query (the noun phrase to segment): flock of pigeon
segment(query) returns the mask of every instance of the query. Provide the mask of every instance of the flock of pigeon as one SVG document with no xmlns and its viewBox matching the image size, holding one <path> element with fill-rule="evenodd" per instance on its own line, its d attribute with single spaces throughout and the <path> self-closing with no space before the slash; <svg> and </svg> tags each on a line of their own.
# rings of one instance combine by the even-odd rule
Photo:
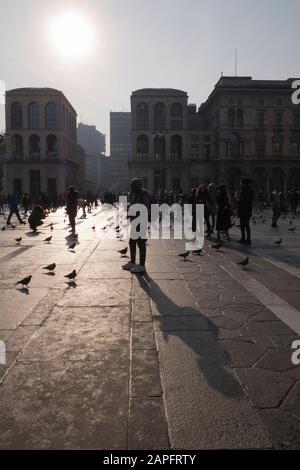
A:
<svg viewBox="0 0 300 470">
<path fill-rule="evenodd" d="M 75 279 L 77 275 L 77 271 L 74 269 L 73 271 L 63 276 L 68 279 L 67 284 L 71 287 L 76 287 Z M 22 289 L 27 289 L 32 279 L 32 275 L 29 275 L 17 282 L 16 285 L 21 285 Z M 56 268 L 56 263 L 52 263 L 42 268 L 49 274 L 53 276 Z M 111 222 L 102 228 L 102 230 L 106 230 L 108 227 L 112 227 L 114 224 L 114 220 L 113 222 L 114 216 L 107 218 L 107 222 Z M 128 249 L 126 246 L 125 248 L 117 251 L 120 253 L 121 257 L 125 257 L 127 253 Z M 117 234 L 117 238 L 122 239 L 120 235 L 121 229 L 119 224 L 114 229 Z M 68 249 L 74 253 L 75 253 L 74 249 L 76 246 L 77 242 L 73 242 L 72 244 L 68 245 Z M 44 239 L 44 243 L 50 244 L 52 239 L 52 234 Z M 18 246 L 20 246 L 23 238 L 19 237 L 15 239 Z M 53 222 L 50 225 L 50 230 L 53 231 L 54 229 Z M 93 225 L 91 230 L 95 231 L 97 226 Z M 64 218 L 64 222 L 66 221 Z M 14 228 L 14 226 L 11 227 Z"/>
<path fill-rule="evenodd" d="M 186 261 L 188 257 L 191 253 L 199 255 L 202 254 L 202 249 L 200 249 L 191 252 L 187 251 L 178 255 L 178 256 L 182 258 Z M 217 251 L 218 252 L 220 252 L 221 248 L 226 244 L 222 241 L 219 241 L 218 243 L 211 245 L 211 248 Z M 249 264 L 250 260 L 248 256 L 246 258 L 236 264 L 240 265 L 244 270 Z M 274 242 L 275 247 L 276 246 L 281 246 L 283 242 L 283 238 L 281 238 Z M 288 232 L 293 233 L 295 232 L 296 228 L 296 226 L 295 226 L 288 228 Z M 258 217 L 260 219 L 262 219 L 262 223 L 265 224 L 266 220 L 267 219 L 264 219 L 262 214 L 259 214 Z M 254 225 L 257 223 L 257 217 L 253 216 L 252 221 Z M 295 216 L 292 216 L 289 222 L 290 225 L 292 225 L 294 220 L 295 220 Z M 285 220 L 287 219 L 287 216 L 283 216 L 282 219 Z M 234 226 L 237 224 L 233 223 L 232 225 Z"/>
<path fill-rule="evenodd" d="M 75 279 L 77 275 L 75 268 L 73 271 L 63 276 L 69 280 L 67 283 L 69 286 L 76 287 Z M 190 254 L 198 255 L 202 255 L 202 249 L 191 251 L 187 251 L 178 255 L 186 261 Z M 18 281 L 16 285 L 20 285 L 27 290 L 32 278 L 32 275 L 30 275 L 19 281 Z M 53 275 L 56 268 L 56 263 L 52 263 L 42 268 L 52 275 Z M 102 227 L 103 232 L 114 225 L 114 217 L 112 216 L 107 219 L 108 224 Z M 210 246 L 219 253 L 221 249 L 225 244 L 222 240 L 217 243 Z M 116 225 L 114 229 L 117 234 L 116 237 L 121 240 L 123 238 L 121 225 Z M 248 256 L 244 259 L 236 264 L 240 265 L 244 269 L 249 264 L 250 260 Z M 125 248 L 118 251 L 122 258 L 126 256 L 128 249 L 126 246 Z M 75 253 L 74 248 L 76 247 L 77 241 L 67 246 L 69 250 Z M 52 239 L 52 234 L 44 239 L 44 243 L 50 244 Z M 273 243 L 276 246 L 280 246 L 283 242 L 283 238 L 281 238 Z M 266 221 L 261 213 L 258 217 L 264 225 Z M 287 229 L 291 233 L 296 231 L 296 225 Z M 15 239 L 18 246 L 21 244 L 22 236 Z M 253 224 L 257 224 L 257 217 L 253 216 L 252 219 Z M 295 218 L 293 215 L 289 222 L 291 226 Z M 50 225 L 50 230 L 54 231 L 53 222 Z M 92 225 L 92 230 L 96 231 L 96 226 Z M 287 216 L 283 216 L 282 219 L 286 221 Z M 5 226 L 1 229 L 5 231 Z M 12 224 L 11 228 L 15 228 Z"/>
</svg>

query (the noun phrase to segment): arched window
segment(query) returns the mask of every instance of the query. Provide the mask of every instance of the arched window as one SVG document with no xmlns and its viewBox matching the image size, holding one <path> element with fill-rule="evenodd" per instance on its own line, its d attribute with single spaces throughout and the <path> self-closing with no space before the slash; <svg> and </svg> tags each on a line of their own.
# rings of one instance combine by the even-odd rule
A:
<svg viewBox="0 0 300 470">
<path fill-rule="evenodd" d="M 173 103 L 171 107 L 171 129 L 176 130 L 181 130 L 182 128 L 183 123 L 182 110 L 182 105 L 179 103 Z"/>
<path fill-rule="evenodd" d="M 154 138 L 153 146 L 154 150 L 154 156 L 155 160 L 162 161 L 166 160 L 165 159 L 165 137 L 161 135 L 156 135 Z"/>
<path fill-rule="evenodd" d="M 40 156 L 40 139 L 38 135 L 34 135 L 34 134 L 29 137 L 29 151 L 30 157 L 38 159 Z"/>
<path fill-rule="evenodd" d="M 20 135 L 17 134 L 12 137 L 12 154 L 14 157 L 21 158 L 23 157 L 23 137 Z"/>
<path fill-rule="evenodd" d="M 148 129 L 149 125 L 149 114 L 148 105 L 145 103 L 139 103 L 137 106 L 136 112 L 137 120 L 137 129 L 142 130 Z"/>
<path fill-rule="evenodd" d="M 40 116 L 38 103 L 34 102 L 33 102 L 29 104 L 28 109 L 28 128 L 31 129 L 39 129 L 40 127 Z"/>
<path fill-rule="evenodd" d="M 46 141 L 46 152 L 48 157 L 57 157 L 57 138 L 55 135 L 51 134 L 47 136 Z"/>
<path fill-rule="evenodd" d="M 139 135 L 137 138 L 137 153 L 140 159 L 144 160 L 148 159 L 149 153 L 149 146 L 148 137 L 145 135 Z"/>
<path fill-rule="evenodd" d="M 181 136 L 177 135 L 173 135 L 171 139 L 171 160 L 176 161 L 181 161 L 182 157 L 182 140 Z"/>
<path fill-rule="evenodd" d="M 45 111 L 46 129 L 56 129 L 57 127 L 57 119 L 56 104 L 52 102 L 48 102 L 50 103 L 47 103 Z"/>
<path fill-rule="evenodd" d="M 166 128 L 166 108 L 164 104 L 162 103 L 156 103 L 154 106 L 154 129 L 157 130 L 162 130 Z"/>
<path fill-rule="evenodd" d="M 20 129 L 24 126 L 23 125 L 22 107 L 21 104 L 19 102 L 13 102 L 11 106 L 11 128 L 14 129 Z"/>
<path fill-rule="evenodd" d="M 235 123 L 235 113 L 233 109 L 229 109 L 228 112 L 228 126 L 230 127 L 234 127 Z"/>
<path fill-rule="evenodd" d="M 236 123 L 238 127 L 243 127 L 244 125 L 244 116 L 243 111 L 242 109 L 238 109 L 237 111 L 236 118 Z"/>
</svg>

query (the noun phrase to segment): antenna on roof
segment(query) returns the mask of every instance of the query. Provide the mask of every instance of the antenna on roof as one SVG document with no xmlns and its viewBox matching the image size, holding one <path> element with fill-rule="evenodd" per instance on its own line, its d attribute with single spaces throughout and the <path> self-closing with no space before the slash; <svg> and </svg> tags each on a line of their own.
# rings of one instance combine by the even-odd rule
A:
<svg viewBox="0 0 300 470">
<path fill-rule="evenodd" d="M 237 77 L 237 72 L 238 68 L 237 70 L 238 64 L 238 51 L 239 50 L 235 49 L 235 77 Z"/>
</svg>

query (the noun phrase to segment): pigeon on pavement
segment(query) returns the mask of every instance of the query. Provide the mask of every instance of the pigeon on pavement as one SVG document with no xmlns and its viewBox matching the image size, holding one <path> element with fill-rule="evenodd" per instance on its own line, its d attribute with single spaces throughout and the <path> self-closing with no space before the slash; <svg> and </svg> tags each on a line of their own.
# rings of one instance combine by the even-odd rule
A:
<svg viewBox="0 0 300 470">
<path fill-rule="evenodd" d="M 118 251 L 122 256 L 125 256 L 128 250 L 127 246 L 126 248 L 122 249 Z"/>
<path fill-rule="evenodd" d="M 64 276 L 65 277 L 71 280 L 75 279 L 77 275 L 77 273 L 75 269 L 72 271 L 72 272 Z"/>
<path fill-rule="evenodd" d="M 211 246 L 211 248 L 216 250 L 218 251 L 222 248 L 223 244 L 221 241 L 220 243 L 218 243 L 216 244 Z"/>
<path fill-rule="evenodd" d="M 178 256 L 183 258 L 185 262 L 187 258 L 190 253 L 190 251 L 188 251 L 183 253 L 182 253 L 178 255 Z"/>
<path fill-rule="evenodd" d="M 279 240 L 274 243 L 274 244 L 278 246 L 282 244 L 283 239 L 281 237 Z"/>
<path fill-rule="evenodd" d="M 243 268 L 246 267 L 249 263 L 249 257 L 246 257 L 245 259 L 238 263 L 239 266 L 240 264 Z"/>
<path fill-rule="evenodd" d="M 50 237 L 47 237 L 44 241 L 48 243 L 50 243 L 50 242 L 52 238 L 52 236 L 48 236 Z"/>
<path fill-rule="evenodd" d="M 49 271 L 54 271 L 56 267 L 56 263 L 52 263 L 45 267 L 42 268 L 45 269 Z"/>
<path fill-rule="evenodd" d="M 22 237 L 18 237 L 20 238 L 16 238 L 15 240 L 19 245 L 22 240 Z"/>
<path fill-rule="evenodd" d="M 27 277 L 26 277 L 23 279 L 17 282 L 17 285 L 20 284 L 23 286 L 21 287 L 26 286 L 26 288 L 29 284 L 32 278 L 32 275 L 31 275 Z"/>
</svg>

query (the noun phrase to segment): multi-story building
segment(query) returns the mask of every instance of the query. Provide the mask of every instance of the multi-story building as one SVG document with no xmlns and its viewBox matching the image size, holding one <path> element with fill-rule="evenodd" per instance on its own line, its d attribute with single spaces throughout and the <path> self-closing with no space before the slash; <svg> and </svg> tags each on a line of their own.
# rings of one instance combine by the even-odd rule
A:
<svg viewBox="0 0 300 470">
<path fill-rule="evenodd" d="M 252 179 L 257 190 L 269 191 L 277 187 L 284 191 L 288 189 L 300 189 L 300 106 L 294 105 L 291 98 L 293 92 L 292 85 L 293 79 L 281 80 L 254 80 L 250 77 L 221 77 L 206 102 L 201 105 L 199 112 L 203 121 L 203 129 L 210 141 L 210 160 L 212 167 L 212 173 L 217 181 L 225 181 L 233 189 L 238 188 L 241 175 Z"/>
<path fill-rule="evenodd" d="M 88 125 L 83 123 L 79 123 L 77 130 L 77 136 L 78 142 L 85 150 L 88 155 L 98 155 L 106 153 L 106 135 L 97 130 L 95 125 Z"/>
<path fill-rule="evenodd" d="M 106 157 L 104 156 L 105 148 L 105 135 L 98 131 L 95 126 L 79 123 L 77 131 L 77 136 L 79 144 L 85 149 L 85 162 L 84 160 L 85 170 L 84 191 L 95 193 L 101 192 L 104 188 L 105 183 L 104 166 L 103 162 Z"/>
<path fill-rule="evenodd" d="M 122 192 L 128 190 L 129 184 L 129 177 L 128 162 L 131 158 L 132 149 L 131 140 L 131 112 L 110 112 L 110 148 L 109 167 L 110 171 L 109 180 L 109 186 L 112 191 L 117 192 Z"/>
<path fill-rule="evenodd" d="M 239 187 L 241 176 L 253 179 L 255 190 L 268 191 L 278 187 L 283 190 L 292 189 L 300 189 L 300 107 L 291 102 L 293 79 L 281 80 L 254 80 L 250 77 L 221 77 L 208 98 L 197 111 L 196 105 L 188 105 L 186 93 L 178 90 L 162 89 L 146 89 L 133 92 L 131 98 L 132 120 L 133 157 L 130 163 L 131 176 L 143 177 L 149 190 L 154 191 L 161 189 L 178 189 L 179 186 L 186 190 L 197 184 L 210 182 L 225 183 L 233 190 Z"/>
<path fill-rule="evenodd" d="M 186 92 L 173 89 L 141 89 L 132 93 L 131 100 L 132 122 L 132 159 L 129 163 L 131 177 L 140 177 L 144 179 L 145 186 L 152 192 L 162 189 L 179 189 L 188 190 L 190 183 L 190 155 L 188 150 L 189 130 L 189 117 L 188 96 Z"/>
<path fill-rule="evenodd" d="M 9 137 L 6 154 L 5 165 L 5 185 L 4 192 L 9 193 L 15 191 L 19 193 L 27 192 L 36 197 L 42 191 L 50 195 L 56 193 L 64 193 L 69 185 L 74 185 L 80 189 L 84 172 L 82 166 L 83 162 L 81 152 L 77 148 L 76 125 L 76 112 L 62 92 L 51 88 L 20 88 L 6 92 L 6 130 Z"/>
</svg>

